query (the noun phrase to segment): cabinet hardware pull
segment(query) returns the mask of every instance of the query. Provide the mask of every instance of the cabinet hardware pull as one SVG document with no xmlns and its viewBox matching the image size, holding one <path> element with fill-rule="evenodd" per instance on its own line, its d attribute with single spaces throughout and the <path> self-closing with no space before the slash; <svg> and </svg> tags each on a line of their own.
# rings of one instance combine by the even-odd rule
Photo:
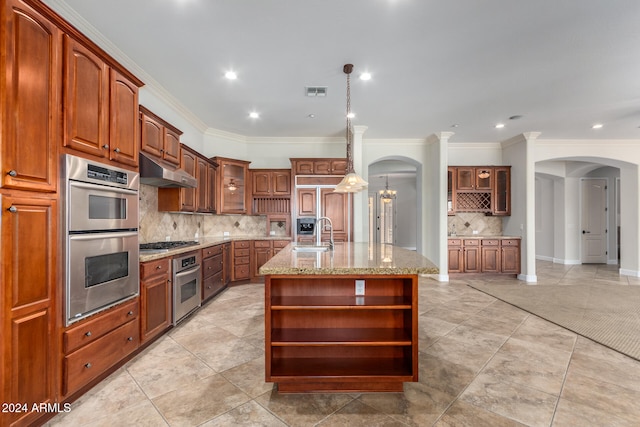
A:
<svg viewBox="0 0 640 427">
<path fill-rule="evenodd" d="M 128 337 L 128 341 L 131 341 L 129 342 L 133 341 L 133 337 Z"/>
<path fill-rule="evenodd" d="M 101 147 L 104 149 L 108 149 L 109 147 L 109 145 L 107 144 L 105 144 Z"/>
<path fill-rule="evenodd" d="M 156 269 L 161 269 L 162 267 L 163 266 L 160 265 L 156 266 Z"/>
<path fill-rule="evenodd" d="M 119 153 L 120 153 L 120 149 L 119 148 L 115 148 L 114 151 L 114 152 Z"/>
<path fill-rule="evenodd" d="M 13 170 L 10 170 L 7 174 L 12 177 L 16 177 L 18 174 L 17 175 L 17 171 Z"/>
<path fill-rule="evenodd" d="M 7 210 L 12 213 L 18 212 L 17 211 L 18 209 L 14 206 L 10 206 Z"/>
<path fill-rule="evenodd" d="M 133 315 L 133 311 L 130 311 L 126 314 L 129 316 Z"/>
<path fill-rule="evenodd" d="M 91 331 L 87 331 L 85 334 L 85 336 L 89 337 L 93 335 L 92 334 Z"/>
<path fill-rule="evenodd" d="M 85 368 L 91 368 L 92 366 L 93 365 L 89 362 L 90 363 L 86 363 L 85 366 L 84 364 Z"/>
</svg>

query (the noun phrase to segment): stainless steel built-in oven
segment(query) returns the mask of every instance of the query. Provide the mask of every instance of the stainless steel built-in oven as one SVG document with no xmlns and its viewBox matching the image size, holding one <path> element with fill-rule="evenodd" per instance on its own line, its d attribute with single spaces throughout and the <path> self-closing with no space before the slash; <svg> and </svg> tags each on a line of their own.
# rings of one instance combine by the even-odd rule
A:
<svg viewBox="0 0 640 427">
<path fill-rule="evenodd" d="M 63 219 L 66 325 L 99 311 L 139 294 L 139 244 L 138 239 L 139 177 L 136 172 L 123 169 L 70 155 L 64 155 L 62 159 L 63 183 Z"/>
<path fill-rule="evenodd" d="M 193 251 L 173 257 L 173 272 L 174 300 L 173 323 L 175 325 L 201 304 L 201 256 L 199 251 Z"/>
</svg>

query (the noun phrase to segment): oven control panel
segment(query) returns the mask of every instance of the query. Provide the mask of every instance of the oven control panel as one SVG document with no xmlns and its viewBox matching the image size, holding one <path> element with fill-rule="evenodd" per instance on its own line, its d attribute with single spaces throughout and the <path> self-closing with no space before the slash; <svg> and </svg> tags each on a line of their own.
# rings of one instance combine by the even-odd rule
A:
<svg viewBox="0 0 640 427">
<path fill-rule="evenodd" d="M 87 164 L 87 177 L 93 179 L 99 180 L 105 182 L 127 185 L 128 183 L 128 173 L 111 169 L 93 164 Z"/>
</svg>

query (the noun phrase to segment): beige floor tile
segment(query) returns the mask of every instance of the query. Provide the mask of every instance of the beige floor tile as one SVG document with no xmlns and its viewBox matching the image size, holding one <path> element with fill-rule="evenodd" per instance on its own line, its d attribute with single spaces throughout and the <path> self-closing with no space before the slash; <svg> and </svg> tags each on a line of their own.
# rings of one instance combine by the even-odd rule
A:
<svg viewBox="0 0 640 427">
<path fill-rule="evenodd" d="M 219 427 L 244 426 L 286 427 L 286 424 L 254 401 L 250 401 L 235 408 L 230 411 L 200 425 L 200 427 Z"/>
<path fill-rule="evenodd" d="M 331 414 L 339 410 L 354 399 L 349 394 L 280 394 L 275 391 L 270 391 L 256 398 L 255 401 L 289 425 L 294 426 L 314 426 Z"/>
<path fill-rule="evenodd" d="M 108 416 L 102 417 L 86 424 L 83 426 L 90 427 L 103 427 L 124 426 L 147 427 L 161 427 L 169 425 L 163 418 L 150 401 L 144 400 L 141 402 L 117 412 L 109 413 Z"/>
<path fill-rule="evenodd" d="M 470 404 L 461 400 L 457 400 L 434 425 L 434 427 L 460 427 L 464 426 L 483 427 L 523 427 L 526 425 L 502 416 Z"/>
<path fill-rule="evenodd" d="M 399 427 L 403 427 L 407 425 L 400 422 L 385 414 L 380 412 L 358 400 L 353 400 L 338 411 L 330 415 L 318 424 L 317 427 Z"/>
<path fill-rule="evenodd" d="M 274 384 L 265 382 L 265 360 L 262 356 L 243 364 L 227 370 L 222 373 L 224 377 L 251 397 L 254 398 L 268 392 L 272 391 L 275 386 Z"/>
</svg>

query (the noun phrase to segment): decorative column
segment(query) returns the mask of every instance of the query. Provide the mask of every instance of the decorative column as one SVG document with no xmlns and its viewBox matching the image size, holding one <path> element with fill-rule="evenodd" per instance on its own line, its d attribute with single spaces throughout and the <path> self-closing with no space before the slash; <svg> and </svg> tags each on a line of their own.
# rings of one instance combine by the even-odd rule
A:
<svg viewBox="0 0 640 427">
<path fill-rule="evenodd" d="M 353 194 L 353 209 L 354 237 L 353 241 L 358 242 L 363 242 L 367 240 L 368 236 L 368 191 L 361 191 Z M 353 126 L 353 138 L 352 145 L 354 170 L 357 171 L 364 180 L 368 182 L 368 165 L 364 165 L 363 142 L 363 134 L 369 128 L 366 126 Z"/>
</svg>

